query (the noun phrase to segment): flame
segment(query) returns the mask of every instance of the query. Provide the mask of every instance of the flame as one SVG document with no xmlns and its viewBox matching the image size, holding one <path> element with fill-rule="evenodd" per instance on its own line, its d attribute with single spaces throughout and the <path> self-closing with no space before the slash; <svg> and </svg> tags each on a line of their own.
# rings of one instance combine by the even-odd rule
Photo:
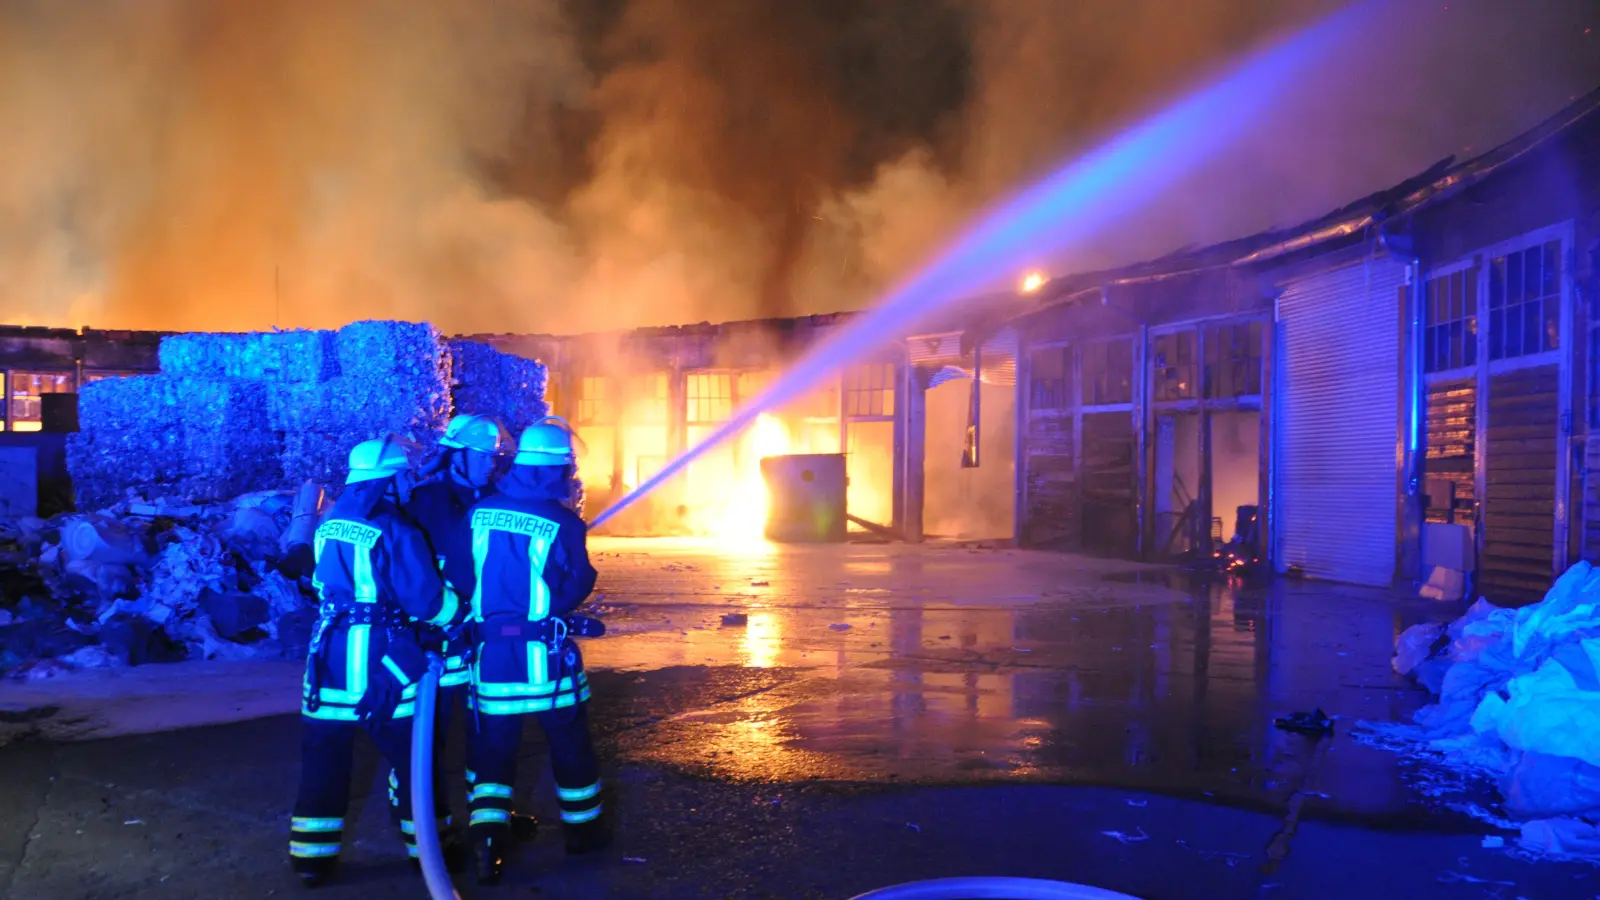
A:
<svg viewBox="0 0 1600 900">
<path fill-rule="evenodd" d="M 737 442 L 737 459 L 731 485 L 719 504 L 702 510 L 703 531 L 725 543 L 765 545 L 764 533 L 770 508 L 770 496 L 760 469 L 760 460 L 764 457 L 787 454 L 791 448 L 790 434 L 784 422 L 775 416 L 762 413 Z"/>
<path fill-rule="evenodd" d="M 1033 293 L 1040 289 L 1046 282 L 1046 277 L 1042 272 L 1034 271 L 1025 275 L 1021 282 L 1021 291 L 1024 293 Z"/>
</svg>

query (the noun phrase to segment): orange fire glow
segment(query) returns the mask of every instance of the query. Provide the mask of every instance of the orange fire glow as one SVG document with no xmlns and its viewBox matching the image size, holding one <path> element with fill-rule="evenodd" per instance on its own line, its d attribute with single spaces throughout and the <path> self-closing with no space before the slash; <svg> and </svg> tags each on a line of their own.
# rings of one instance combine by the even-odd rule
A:
<svg viewBox="0 0 1600 900">
<path fill-rule="evenodd" d="M 764 532 L 770 507 L 770 495 L 760 469 L 760 461 L 763 457 L 787 454 L 792 449 L 789 431 L 782 419 L 763 413 L 738 439 L 733 472 L 725 492 L 696 510 L 700 531 L 723 542 L 754 545 L 765 543 Z"/>
</svg>

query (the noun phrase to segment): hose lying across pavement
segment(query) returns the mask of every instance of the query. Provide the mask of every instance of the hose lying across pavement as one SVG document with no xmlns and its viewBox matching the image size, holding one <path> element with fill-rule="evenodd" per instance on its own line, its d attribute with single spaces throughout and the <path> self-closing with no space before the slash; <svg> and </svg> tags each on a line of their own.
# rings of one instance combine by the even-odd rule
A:
<svg viewBox="0 0 1600 900">
<path fill-rule="evenodd" d="M 436 712 L 437 689 L 444 670 L 444 661 L 437 653 L 430 653 L 428 670 L 419 683 L 415 699 L 410 777 L 413 821 L 415 826 L 420 863 L 427 888 L 432 900 L 461 900 L 451 881 L 442 853 L 435 815 L 432 771 L 434 742 L 432 737 Z"/>
<path fill-rule="evenodd" d="M 901 884 L 859 895 L 852 900 L 1138 900 L 1131 896 L 1107 890 L 1069 883 L 1021 878 L 995 877 L 969 877 L 931 880 Z"/>
<path fill-rule="evenodd" d="M 444 670 L 443 658 L 430 652 L 428 670 L 419 683 L 415 699 L 410 777 L 413 819 L 423 877 L 432 900 L 461 900 L 451 881 L 442 853 L 435 816 L 432 772 L 434 742 L 432 738 L 435 718 L 438 686 Z M 862 894 L 852 900 L 1138 900 L 1128 895 L 1081 885 L 1033 879 L 994 877 L 990 878 L 953 878 L 907 883 Z"/>
</svg>

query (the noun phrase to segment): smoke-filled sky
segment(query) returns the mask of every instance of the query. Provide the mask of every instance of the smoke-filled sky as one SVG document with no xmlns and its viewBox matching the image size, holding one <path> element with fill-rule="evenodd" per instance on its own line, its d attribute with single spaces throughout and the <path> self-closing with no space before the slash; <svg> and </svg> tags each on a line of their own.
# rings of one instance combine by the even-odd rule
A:
<svg viewBox="0 0 1600 900">
<path fill-rule="evenodd" d="M 170 329 L 329 326 L 366 316 L 433 320 L 449 332 L 565 332 L 860 308 L 925 259 L 977 212 L 1257 48 L 1339 7 L 1334 0 L 160 0 L 0 0 L 0 321 Z M 1359 41 L 1199 174 L 1085 245 L 1039 253 L 1050 272 L 1127 262 L 1304 219 L 1408 176 L 1447 154 L 1473 155 L 1515 135 L 1600 84 L 1600 5 L 1590 0 L 1390 0 L 1376 5 Z"/>
</svg>

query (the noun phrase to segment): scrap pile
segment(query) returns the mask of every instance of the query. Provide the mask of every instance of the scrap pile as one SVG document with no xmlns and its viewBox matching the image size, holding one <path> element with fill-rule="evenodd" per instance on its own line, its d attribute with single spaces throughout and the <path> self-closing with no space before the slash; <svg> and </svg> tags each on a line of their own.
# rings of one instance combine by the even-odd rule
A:
<svg viewBox="0 0 1600 900">
<path fill-rule="evenodd" d="M 172 335 L 160 342 L 161 375 L 105 379 L 85 385 L 80 400 L 80 431 L 68 439 L 68 462 L 79 512 L 46 519 L 0 520 L 0 674 L 43 677 L 65 669 L 196 659 L 302 655 L 316 617 L 304 551 L 290 552 L 291 544 L 304 545 L 326 500 L 322 491 L 342 485 L 349 448 L 386 432 L 403 434 L 432 450 L 451 414 L 495 414 L 516 432 L 546 415 L 546 366 L 475 343 L 445 340 L 427 323 L 368 321 L 329 331 Z"/>
<path fill-rule="evenodd" d="M 1523 848 L 1541 853 L 1600 858 L 1600 642 L 1600 571 L 1581 561 L 1558 579 L 1540 603 L 1518 609 L 1497 607 L 1481 599 L 1454 623 L 1417 625 L 1398 638 L 1394 669 L 1415 679 L 1437 697 L 1437 702 L 1417 712 L 1414 725 L 1365 724 L 1369 741 L 1471 775 L 1493 778 L 1503 799 L 1505 817 L 1475 807 L 1468 810 L 1502 826 L 1520 830 Z"/>
<path fill-rule="evenodd" d="M 202 506 L 127 501 L 102 512 L 0 522 L 0 673 L 18 677 L 49 677 L 65 669 L 132 665 L 188 659 L 291 658 L 303 655 L 316 617 L 315 600 L 299 554 L 288 553 L 289 535 L 303 542 L 322 502 L 314 486 L 297 497 L 286 492 L 254 492 L 227 503 Z"/>
</svg>

